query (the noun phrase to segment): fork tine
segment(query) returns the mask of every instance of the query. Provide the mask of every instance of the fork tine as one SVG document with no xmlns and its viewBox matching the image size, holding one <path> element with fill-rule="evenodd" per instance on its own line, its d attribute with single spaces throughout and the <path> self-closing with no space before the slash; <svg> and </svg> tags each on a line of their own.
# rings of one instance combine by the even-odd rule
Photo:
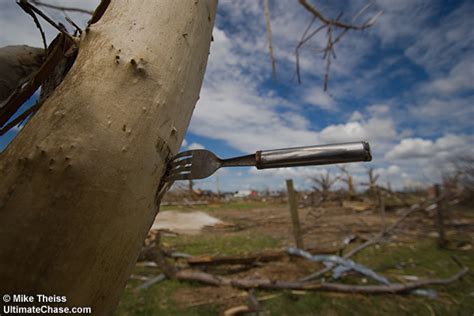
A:
<svg viewBox="0 0 474 316">
<path fill-rule="evenodd" d="M 191 156 L 190 158 L 186 158 L 179 160 L 174 160 L 169 163 L 170 170 L 178 166 L 184 165 L 191 164 L 192 158 Z"/>
<path fill-rule="evenodd" d="M 173 169 L 170 169 L 168 173 L 171 175 L 180 173 L 187 172 L 191 171 L 192 166 L 191 165 L 185 166 L 187 165 L 180 165 Z"/>
<path fill-rule="evenodd" d="M 165 179 L 165 181 L 174 181 L 185 180 L 189 180 L 191 175 L 190 171 L 189 173 L 181 173 L 183 174 L 176 173 L 178 174 L 168 175 Z"/>
<path fill-rule="evenodd" d="M 174 161 L 175 160 L 183 157 L 192 156 L 193 151 L 191 150 L 187 150 L 189 151 L 185 151 L 181 152 L 174 156 L 172 160 Z"/>
</svg>

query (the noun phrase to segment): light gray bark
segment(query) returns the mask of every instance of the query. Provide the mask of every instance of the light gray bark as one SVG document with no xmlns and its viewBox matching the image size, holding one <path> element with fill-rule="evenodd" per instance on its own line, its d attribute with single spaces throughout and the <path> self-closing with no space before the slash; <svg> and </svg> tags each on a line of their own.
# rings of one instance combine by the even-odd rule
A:
<svg viewBox="0 0 474 316">
<path fill-rule="evenodd" d="M 156 215 L 155 194 L 168 157 L 178 150 L 190 120 L 201 86 L 207 60 L 217 0 L 179 0 L 141 1 L 113 0 L 101 20 L 82 35 L 78 59 L 63 82 L 16 138 L 0 156 L 0 287 L 3 293 L 67 295 L 68 306 L 92 306 L 94 315 L 112 314 L 137 257 L 142 243 Z"/>
</svg>

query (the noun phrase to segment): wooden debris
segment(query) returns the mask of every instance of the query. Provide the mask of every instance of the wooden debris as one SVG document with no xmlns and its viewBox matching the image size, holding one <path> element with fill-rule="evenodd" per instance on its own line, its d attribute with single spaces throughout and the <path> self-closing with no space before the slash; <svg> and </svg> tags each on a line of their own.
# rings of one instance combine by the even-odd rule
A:
<svg viewBox="0 0 474 316">
<path fill-rule="evenodd" d="M 373 238 L 368 240 L 362 244 L 356 247 L 344 255 L 342 258 L 347 259 L 364 249 L 370 246 L 375 245 L 379 243 L 390 235 L 407 217 L 413 213 L 418 211 L 423 210 L 436 204 L 442 198 L 438 198 L 423 205 L 415 204 L 409 208 L 400 210 L 402 214 L 398 220 L 393 224 L 378 234 Z M 315 279 L 321 276 L 332 269 L 334 267 L 327 267 L 308 276 L 301 279 L 302 282 L 307 282 Z"/>
<path fill-rule="evenodd" d="M 217 265 L 249 265 L 261 262 L 268 262 L 280 260 L 288 257 L 289 255 L 286 249 L 276 251 L 271 251 L 249 254 L 245 255 L 227 256 L 198 256 L 190 257 L 185 261 L 191 266 L 195 266 L 204 265 L 208 266 Z M 338 252 L 342 247 L 323 248 L 317 247 L 310 247 L 305 250 L 311 253 L 326 254 L 332 254 Z"/>
<path fill-rule="evenodd" d="M 229 316 L 240 315 L 246 313 L 251 312 L 251 309 L 246 305 L 241 305 L 239 306 L 233 307 L 229 309 L 224 312 L 224 316 Z"/>
<path fill-rule="evenodd" d="M 343 200 L 342 205 L 344 208 L 348 208 L 356 211 L 361 212 L 369 210 L 373 208 L 373 204 L 372 203 L 368 203 L 364 201 L 344 201 Z"/>
<path fill-rule="evenodd" d="M 239 264 L 246 265 L 253 264 L 259 262 L 267 262 L 279 260 L 287 256 L 285 252 L 281 251 L 273 251 L 275 252 L 270 252 L 253 254 L 241 256 L 198 256 L 187 259 L 187 263 L 191 266 L 206 265 L 212 265 Z"/>
<path fill-rule="evenodd" d="M 457 273 L 446 279 L 430 279 L 411 282 L 403 284 L 399 283 L 395 283 L 387 285 L 353 285 L 337 283 L 310 283 L 298 282 L 278 281 L 267 279 L 232 279 L 218 276 L 205 272 L 188 269 L 178 271 L 175 275 L 175 279 L 186 281 L 194 281 L 216 286 L 229 286 L 240 289 L 251 289 L 280 290 L 285 289 L 292 290 L 315 291 L 325 291 L 347 293 L 381 294 L 388 293 L 394 294 L 397 293 L 406 293 L 412 290 L 423 287 L 437 285 L 446 285 L 458 281 L 470 271 L 466 268 L 463 268 Z"/>
</svg>

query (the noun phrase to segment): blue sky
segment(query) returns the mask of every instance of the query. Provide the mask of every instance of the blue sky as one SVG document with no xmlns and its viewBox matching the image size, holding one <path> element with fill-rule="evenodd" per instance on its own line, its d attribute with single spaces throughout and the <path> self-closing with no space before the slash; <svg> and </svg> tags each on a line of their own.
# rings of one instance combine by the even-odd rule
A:
<svg viewBox="0 0 474 316">
<path fill-rule="evenodd" d="M 362 22 L 382 9 L 383 14 L 372 28 L 362 32 L 349 32 L 336 47 L 337 58 L 332 61 L 328 93 L 323 91 L 324 61 L 315 51 L 325 42 L 325 32 L 312 40 L 301 54 L 302 85 L 296 82 L 294 50 L 311 17 L 295 0 L 270 0 L 270 10 L 277 69 L 277 80 L 272 79 L 262 0 L 221 0 L 219 6 L 204 84 L 182 149 L 206 148 L 223 157 L 252 153 L 256 150 L 351 141 L 368 140 L 373 148 L 374 161 L 369 164 L 348 164 L 358 184 L 366 181 L 366 168 L 372 166 L 381 177 L 381 184 L 389 183 L 396 188 L 425 185 L 438 181 L 452 157 L 461 152 L 474 154 L 474 88 L 474 36 L 473 1 L 378 0 L 358 21 Z M 196 186 L 215 190 L 219 181 L 220 190 L 257 189 L 283 189 L 285 178 L 293 178 L 299 189 L 311 187 L 311 177 L 327 171 L 338 172 L 335 167 L 304 167 L 259 171 L 249 168 L 225 169 L 208 179 L 196 182 Z M 22 43 L 39 46 L 41 41 L 32 22 L 11 2 L 2 1 L 0 13 L 0 46 Z M 342 20 L 348 21 L 367 2 L 359 1 L 321 1 L 312 1 L 326 16 L 335 17 L 343 10 Z M 97 0 L 71 1 L 67 4 L 93 9 Z M 0 139 L 0 148 L 13 137 L 13 132 Z M 76 20 L 84 23 L 88 16 L 70 14 Z M 57 19 L 62 18 L 59 12 L 50 12 Z M 49 38 L 53 36 L 52 30 L 48 30 Z"/>
</svg>

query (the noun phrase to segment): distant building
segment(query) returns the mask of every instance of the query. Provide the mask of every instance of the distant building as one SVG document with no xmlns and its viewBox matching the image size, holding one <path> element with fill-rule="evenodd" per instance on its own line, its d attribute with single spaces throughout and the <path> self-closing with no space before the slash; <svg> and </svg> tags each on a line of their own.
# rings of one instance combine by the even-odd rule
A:
<svg viewBox="0 0 474 316">
<path fill-rule="evenodd" d="M 234 194 L 235 199 L 236 198 L 240 198 L 251 197 L 257 196 L 257 192 L 254 190 L 239 190 L 238 192 Z"/>
</svg>

